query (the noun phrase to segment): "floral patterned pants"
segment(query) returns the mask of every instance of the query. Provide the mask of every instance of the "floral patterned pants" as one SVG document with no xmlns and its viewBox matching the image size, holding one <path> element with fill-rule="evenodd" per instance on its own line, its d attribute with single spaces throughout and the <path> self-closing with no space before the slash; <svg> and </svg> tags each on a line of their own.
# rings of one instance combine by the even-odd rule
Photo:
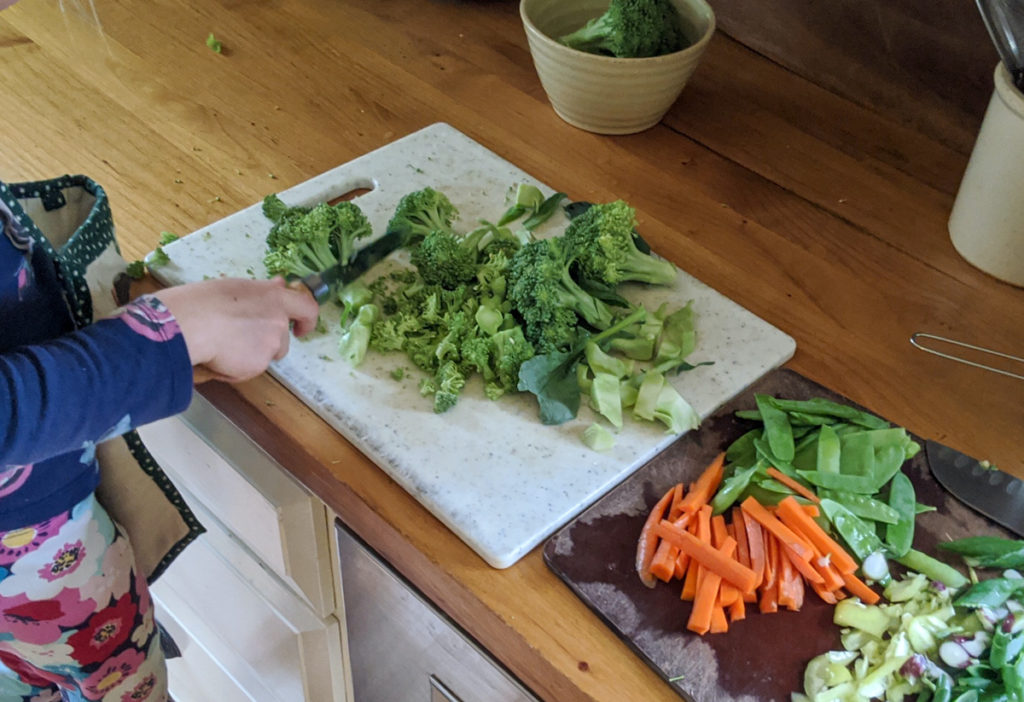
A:
<svg viewBox="0 0 1024 702">
<path fill-rule="evenodd" d="M 113 521 L 92 495 L 72 509 L 36 525 L 0 533 L 0 702 L 58 702 L 62 700 L 116 702 L 166 702 L 167 674 L 146 579 L 135 570 L 133 552 L 125 534 Z"/>
</svg>

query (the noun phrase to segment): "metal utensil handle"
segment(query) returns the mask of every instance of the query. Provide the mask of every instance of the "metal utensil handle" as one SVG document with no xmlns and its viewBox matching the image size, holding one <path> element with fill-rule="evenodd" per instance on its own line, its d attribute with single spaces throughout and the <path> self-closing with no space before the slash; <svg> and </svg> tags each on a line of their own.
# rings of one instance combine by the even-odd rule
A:
<svg viewBox="0 0 1024 702">
<path fill-rule="evenodd" d="M 910 343 L 919 349 L 938 356 L 972 366 L 1014 378 L 1024 380 L 1024 375 L 976 362 L 953 354 L 940 351 L 922 344 L 920 340 L 927 339 L 980 352 L 1024 364 L 1024 358 L 1019 357 L 960 341 L 922 332 L 916 332 L 910 336 Z"/>
</svg>

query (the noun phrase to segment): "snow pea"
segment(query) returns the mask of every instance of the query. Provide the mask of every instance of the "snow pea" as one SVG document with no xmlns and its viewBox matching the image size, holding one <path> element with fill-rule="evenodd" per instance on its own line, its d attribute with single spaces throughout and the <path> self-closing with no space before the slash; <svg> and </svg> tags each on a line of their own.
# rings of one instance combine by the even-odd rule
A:
<svg viewBox="0 0 1024 702">
<path fill-rule="evenodd" d="M 900 514 L 887 504 L 868 495 L 836 490 L 823 489 L 818 491 L 819 497 L 828 498 L 840 503 L 858 516 L 867 519 L 888 524 L 896 524 L 899 520 Z"/>
<path fill-rule="evenodd" d="M 729 445 L 726 450 L 726 461 L 731 464 L 748 465 L 752 465 L 757 459 L 756 451 L 754 447 L 754 440 L 761 437 L 762 433 L 762 429 L 754 429 L 745 433 Z"/>
<path fill-rule="evenodd" d="M 819 432 L 816 427 L 813 432 L 800 437 L 796 442 L 795 447 L 795 454 L 791 463 L 796 469 L 807 470 L 817 470 L 817 448 Z M 794 439 L 797 439 L 798 428 L 794 428 Z"/>
<path fill-rule="evenodd" d="M 819 471 L 797 471 L 798 475 L 811 484 L 828 489 L 861 494 L 872 495 L 877 491 L 873 481 L 864 476 L 827 473 Z"/>
<path fill-rule="evenodd" d="M 972 585 L 969 589 L 954 601 L 954 605 L 971 608 L 983 607 L 996 608 L 1002 606 L 1008 599 L 1024 588 L 1024 579 L 992 578 Z"/>
<path fill-rule="evenodd" d="M 924 553 L 911 548 L 905 556 L 894 559 L 899 563 L 914 571 L 924 574 L 929 579 L 940 582 L 952 589 L 958 589 L 968 584 L 968 579 L 955 568 Z"/>
<path fill-rule="evenodd" d="M 908 553 L 913 543 L 916 514 L 916 498 L 914 486 L 907 475 L 898 471 L 891 479 L 889 491 L 889 507 L 898 514 L 898 522 L 887 524 L 885 540 L 890 552 L 897 557 L 902 557 Z"/>
<path fill-rule="evenodd" d="M 843 435 L 840 439 L 840 473 L 846 475 L 855 475 L 867 477 L 872 476 L 875 471 L 875 449 L 870 437 L 865 431 Z"/>
<path fill-rule="evenodd" d="M 779 459 L 788 463 L 793 460 L 795 450 L 792 429 L 787 414 L 773 404 L 774 397 L 762 394 L 755 394 L 755 401 L 764 423 L 764 435 L 774 455 Z"/>
<path fill-rule="evenodd" d="M 720 514 L 730 507 L 748 487 L 752 478 L 760 466 L 756 464 L 747 468 L 738 469 L 728 478 L 722 484 L 716 493 L 711 503 L 713 514 Z"/>
<path fill-rule="evenodd" d="M 905 453 L 902 446 L 889 445 L 876 449 L 873 477 L 877 492 L 881 488 L 900 472 L 901 467 L 905 460 Z"/>
<path fill-rule="evenodd" d="M 869 555 L 882 550 L 883 545 L 874 528 L 862 520 L 841 504 L 829 499 L 822 499 L 820 507 L 851 551 L 862 561 Z"/>
<path fill-rule="evenodd" d="M 817 470 L 823 473 L 839 474 L 840 470 L 840 449 L 841 445 L 839 437 L 834 428 L 830 426 L 822 426 L 819 432 L 817 446 Z"/>
<path fill-rule="evenodd" d="M 777 408 L 786 412 L 794 412 L 834 417 L 870 429 L 886 428 L 890 426 L 888 422 L 874 415 L 856 409 L 852 407 L 821 398 L 816 398 L 808 400 L 794 400 L 776 399 L 774 404 Z"/>
<path fill-rule="evenodd" d="M 792 477 L 796 476 L 797 472 L 790 462 L 782 459 L 773 452 L 771 447 L 767 441 L 761 438 L 755 438 L 753 444 L 756 451 L 758 459 L 762 461 L 767 465 L 773 466 L 782 472 Z"/>
</svg>

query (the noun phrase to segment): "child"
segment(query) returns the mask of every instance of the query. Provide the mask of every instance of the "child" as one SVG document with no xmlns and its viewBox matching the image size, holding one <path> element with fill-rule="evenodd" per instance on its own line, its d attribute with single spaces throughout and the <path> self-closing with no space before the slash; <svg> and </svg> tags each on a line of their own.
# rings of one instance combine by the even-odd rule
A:
<svg viewBox="0 0 1024 702">
<path fill-rule="evenodd" d="M 56 181 L 0 186 L 0 701 L 48 702 L 63 699 L 166 701 L 166 672 L 147 584 L 154 567 L 142 568 L 121 524 L 114 522 L 96 497 L 103 447 L 135 427 L 176 413 L 189 406 L 195 365 L 223 380 L 240 381 L 255 377 L 287 352 L 291 332 L 301 336 L 314 329 L 319 309 L 310 295 L 287 288 L 282 280 L 221 279 L 170 288 L 137 299 L 103 317 L 103 294 L 118 287 L 111 279 L 120 257 L 103 250 L 104 230 L 112 246 L 112 227 L 104 191 L 87 178 L 65 177 Z M 140 444 L 134 457 L 146 455 Z M 75 256 L 89 259 L 81 267 Z M 188 540 L 173 543 L 179 550 Z"/>
</svg>

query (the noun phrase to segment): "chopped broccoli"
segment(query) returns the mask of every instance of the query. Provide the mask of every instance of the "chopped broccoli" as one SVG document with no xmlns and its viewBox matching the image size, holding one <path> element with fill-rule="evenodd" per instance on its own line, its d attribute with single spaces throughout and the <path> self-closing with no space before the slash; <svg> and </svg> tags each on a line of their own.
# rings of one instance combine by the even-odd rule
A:
<svg viewBox="0 0 1024 702">
<path fill-rule="evenodd" d="M 399 231 L 404 233 L 408 242 L 412 243 L 417 241 L 436 230 L 451 231 L 452 224 L 458 215 L 458 210 L 449 200 L 446 195 L 429 187 L 406 194 L 401 198 L 387 227 L 388 232 Z"/>
<path fill-rule="evenodd" d="M 601 284 L 614 286 L 626 282 L 638 282 L 650 284 L 666 285 L 676 280 L 677 270 L 672 263 L 641 251 L 637 246 L 634 234 L 636 223 L 635 210 L 622 200 L 609 203 L 595 205 L 571 221 L 564 235 L 578 258 L 583 276 Z"/>
<path fill-rule="evenodd" d="M 370 302 L 361 306 L 353 322 L 345 331 L 339 340 L 338 349 L 341 356 L 353 366 L 359 366 L 364 359 L 368 348 L 373 326 L 379 316 L 379 308 Z"/>
<path fill-rule="evenodd" d="M 570 346 L 575 339 L 578 321 L 572 318 L 578 315 L 594 328 L 605 329 L 613 323 L 614 315 L 610 307 L 581 288 L 572 277 L 570 270 L 576 254 L 569 254 L 570 248 L 560 237 L 534 241 L 522 247 L 511 259 L 508 272 L 508 298 L 525 323 L 527 338 L 544 351 Z"/>
<path fill-rule="evenodd" d="M 679 13 L 670 0 L 612 0 L 604 14 L 590 20 L 582 28 L 559 38 L 561 43 L 572 48 L 591 53 L 608 54 L 622 58 L 639 58 L 656 56 L 678 51 L 688 43 L 682 29 Z"/>
<path fill-rule="evenodd" d="M 268 252 L 263 260 L 269 275 L 304 276 L 327 269 L 341 261 L 349 261 L 355 251 L 355 241 L 367 237 L 372 233 L 369 221 L 354 202 L 342 201 L 332 206 L 322 202 L 311 209 L 286 207 L 274 194 L 264 199 L 263 213 L 275 223 L 267 236 Z"/>
</svg>

